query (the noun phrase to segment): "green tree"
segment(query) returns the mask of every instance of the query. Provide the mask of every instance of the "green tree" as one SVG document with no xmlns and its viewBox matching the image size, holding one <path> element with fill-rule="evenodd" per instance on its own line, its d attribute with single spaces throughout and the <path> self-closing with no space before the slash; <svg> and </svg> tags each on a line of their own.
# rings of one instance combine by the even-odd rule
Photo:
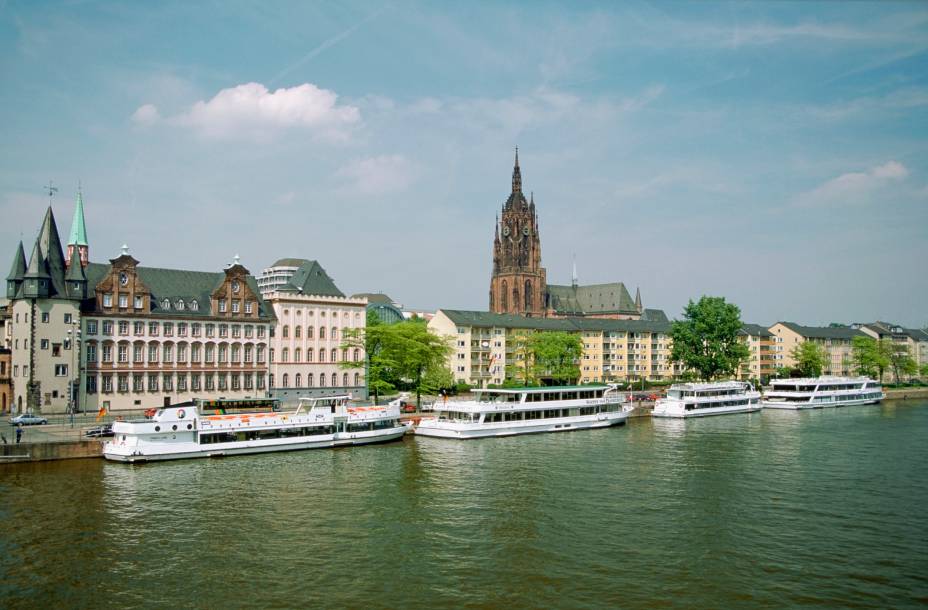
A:
<svg viewBox="0 0 928 610">
<path fill-rule="evenodd" d="M 580 371 L 578 362 L 582 353 L 582 343 L 579 336 L 571 333 L 558 331 L 545 331 L 532 334 L 528 342 L 528 347 L 533 364 L 533 375 L 537 378 L 548 377 L 561 384 L 575 383 L 579 379 Z"/>
<path fill-rule="evenodd" d="M 857 336 L 852 339 L 852 347 L 851 362 L 857 374 L 882 380 L 883 373 L 890 363 L 888 354 L 886 350 L 886 343 L 871 337 Z"/>
<path fill-rule="evenodd" d="M 532 335 L 531 331 L 524 329 L 520 329 L 514 331 L 507 339 L 507 344 L 511 343 L 513 347 L 512 352 L 513 360 L 512 364 L 506 364 L 506 381 L 513 381 L 515 385 L 528 386 L 533 385 L 535 381 L 532 364 L 533 356 L 530 346 L 530 340 Z"/>
<path fill-rule="evenodd" d="M 685 368 L 696 371 L 701 379 L 708 381 L 714 378 L 733 375 L 739 367 L 749 356 L 749 350 L 738 337 L 743 325 L 740 319 L 740 309 L 732 303 L 726 303 L 724 297 L 702 296 L 698 302 L 689 301 L 684 310 L 683 320 L 673 320 L 671 331 L 672 345 L 672 359 L 683 364 Z"/>
<path fill-rule="evenodd" d="M 922 378 L 923 382 L 927 377 L 928 379 L 928 363 L 921 365 L 920 372 L 920 374 Z"/>
<path fill-rule="evenodd" d="M 387 361 L 393 363 L 398 377 L 409 383 L 416 393 L 417 407 L 421 406 L 421 394 L 424 387 L 423 382 L 427 374 L 435 368 L 447 368 L 446 359 L 451 350 L 448 340 L 430 331 L 426 325 L 418 321 L 409 320 L 387 326 L 383 338 L 382 351 Z"/>
<path fill-rule="evenodd" d="M 895 383 L 899 384 L 901 376 L 910 376 L 915 375 L 918 371 L 918 366 L 907 344 L 888 341 L 888 354 L 890 366 L 894 373 Z"/>
<path fill-rule="evenodd" d="M 808 377 L 816 377 L 820 376 L 827 362 L 828 355 L 823 347 L 817 343 L 810 341 L 804 341 L 796 346 L 790 353 L 791 358 L 796 362 L 794 369 L 798 371 L 801 376 Z"/>
<path fill-rule="evenodd" d="M 389 325 L 383 323 L 374 311 L 367 311 L 366 328 L 347 329 L 343 336 L 342 349 L 362 349 L 365 357 L 365 379 L 369 392 L 373 394 L 375 405 L 379 403 L 379 395 L 395 390 L 397 362 L 393 360 L 385 349 L 385 345 L 389 340 Z M 350 361 L 340 363 L 340 368 L 357 368 L 356 363 Z"/>
</svg>

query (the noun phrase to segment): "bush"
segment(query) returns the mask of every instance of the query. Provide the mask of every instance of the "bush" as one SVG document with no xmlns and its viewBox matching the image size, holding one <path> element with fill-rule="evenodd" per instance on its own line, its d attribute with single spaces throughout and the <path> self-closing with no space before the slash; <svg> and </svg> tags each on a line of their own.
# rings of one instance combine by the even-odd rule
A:
<svg viewBox="0 0 928 610">
<path fill-rule="evenodd" d="M 470 392 L 472 388 L 470 385 L 464 382 L 458 382 L 453 389 L 455 394 L 464 394 Z"/>
</svg>

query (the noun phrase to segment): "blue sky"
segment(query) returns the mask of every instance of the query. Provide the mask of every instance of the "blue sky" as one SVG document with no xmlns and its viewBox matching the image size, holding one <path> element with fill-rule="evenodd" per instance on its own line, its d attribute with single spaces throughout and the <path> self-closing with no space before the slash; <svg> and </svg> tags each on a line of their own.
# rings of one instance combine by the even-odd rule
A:
<svg viewBox="0 0 928 610">
<path fill-rule="evenodd" d="M 33 239 L 47 201 L 40 188 L 50 179 L 62 189 L 53 204 L 63 233 L 69 226 L 78 181 L 82 182 L 93 261 L 115 257 L 124 241 L 143 265 L 218 270 L 238 254 L 255 274 L 281 256 L 317 258 L 345 292 L 384 291 L 409 307 L 486 309 L 494 217 L 508 194 L 514 146 L 519 145 L 524 185 L 538 203 L 543 259 L 551 283 L 568 283 L 574 255 L 582 284 L 623 280 L 632 292 L 639 285 L 645 304 L 678 316 L 687 299 L 720 294 L 741 306 L 745 320 L 762 324 L 787 319 L 809 324 L 883 319 L 920 327 L 928 322 L 928 4 L 914 2 L 792 3 L 381 3 L 211 3 L 0 2 L 0 261 L 7 270 L 18 238 Z"/>
</svg>

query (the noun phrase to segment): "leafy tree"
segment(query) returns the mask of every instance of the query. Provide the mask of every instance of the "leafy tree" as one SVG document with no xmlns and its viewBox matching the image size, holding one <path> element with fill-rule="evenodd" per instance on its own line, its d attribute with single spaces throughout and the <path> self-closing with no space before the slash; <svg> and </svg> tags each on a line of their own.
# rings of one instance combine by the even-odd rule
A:
<svg viewBox="0 0 928 610">
<path fill-rule="evenodd" d="M 779 378 L 789 378 L 793 376 L 793 367 L 781 366 L 775 369 L 774 377 Z"/>
<path fill-rule="evenodd" d="M 920 374 L 924 381 L 924 378 L 928 378 L 928 363 L 921 365 L 920 372 Z"/>
<path fill-rule="evenodd" d="M 425 374 L 422 380 L 422 389 L 429 394 L 437 394 L 443 390 L 449 395 L 455 387 L 455 381 L 452 371 L 446 366 L 436 366 L 428 369 Z"/>
<path fill-rule="evenodd" d="M 803 377 L 817 377 L 821 375 L 828 359 L 828 355 L 824 348 L 817 343 L 810 341 L 804 341 L 796 346 L 790 353 L 791 358 L 795 361 L 795 368 Z"/>
<path fill-rule="evenodd" d="M 740 317 L 740 310 L 736 305 L 726 302 L 724 297 L 702 296 L 698 302 L 689 301 L 684 310 L 683 320 L 675 320 L 672 324 L 671 332 L 672 344 L 672 359 L 683 364 L 688 369 L 696 371 L 701 379 L 708 381 L 717 377 L 733 375 L 739 367 L 749 356 L 749 350 L 739 338 L 739 333 L 742 328 Z"/>
<path fill-rule="evenodd" d="M 398 377 L 408 382 L 416 393 L 417 406 L 421 406 L 421 393 L 425 387 L 423 382 L 427 374 L 434 369 L 447 367 L 446 359 L 451 350 L 448 340 L 430 331 L 425 323 L 409 320 L 387 326 L 383 337 L 382 352 L 388 361 L 394 364 Z"/>
<path fill-rule="evenodd" d="M 871 337 L 857 336 L 852 339 L 852 348 L 851 361 L 853 366 L 858 374 L 882 380 L 883 373 L 890 363 L 885 343 Z"/>
<path fill-rule="evenodd" d="M 528 342 L 528 347 L 533 363 L 533 373 L 536 378 L 547 377 L 553 379 L 556 383 L 564 384 L 576 382 L 580 375 L 579 362 L 582 352 L 582 342 L 578 335 L 566 332 L 545 331 L 532 334 Z"/>
<path fill-rule="evenodd" d="M 347 329 L 343 336 L 342 349 L 362 349 L 365 356 L 366 382 L 368 389 L 374 396 L 374 404 L 378 404 L 380 395 L 395 390 L 397 364 L 384 349 L 389 337 L 389 325 L 383 323 L 377 314 L 372 311 L 367 311 L 366 328 Z M 357 368 L 355 362 L 343 362 L 338 365 L 342 368 Z"/>
<path fill-rule="evenodd" d="M 507 343 L 512 343 L 513 347 L 512 353 L 514 362 L 510 365 L 506 365 L 506 381 L 516 381 L 515 387 L 532 385 L 535 381 L 532 364 L 533 356 L 530 346 L 530 339 L 533 332 L 523 329 L 518 329 L 507 339 Z"/>
<path fill-rule="evenodd" d="M 915 375 L 918 371 L 918 365 L 911 353 L 907 344 L 888 341 L 888 347 L 890 366 L 893 370 L 895 381 L 898 385 L 901 376 L 910 376 Z"/>
<path fill-rule="evenodd" d="M 835 322 L 831 322 L 828 326 L 830 328 L 847 328 L 848 326 L 847 324 Z"/>
</svg>

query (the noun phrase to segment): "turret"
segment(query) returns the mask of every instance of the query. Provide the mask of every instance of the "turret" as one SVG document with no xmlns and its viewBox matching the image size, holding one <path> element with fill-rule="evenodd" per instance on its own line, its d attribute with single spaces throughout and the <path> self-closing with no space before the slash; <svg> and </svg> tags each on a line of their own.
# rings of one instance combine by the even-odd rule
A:
<svg viewBox="0 0 928 610">
<path fill-rule="evenodd" d="M 72 255 L 75 250 L 78 252 L 80 262 L 82 267 L 86 267 L 89 262 L 89 246 L 87 238 L 82 197 L 82 191 L 79 187 L 69 240 L 67 247 L 67 263 L 69 266 L 73 257 Z"/>
<path fill-rule="evenodd" d="M 68 263 L 68 270 L 65 278 L 67 293 L 70 298 L 82 300 L 87 298 L 87 280 L 78 248 L 71 248 L 69 244 L 69 249 L 70 257 Z"/>
<path fill-rule="evenodd" d="M 34 246 L 24 278 L 23 291 L 23 296 L 27 298 L 44 298 L 49 297 L 51 278 L 47 268 L 47 262 L 41 251 L 40 242 L 37 238 Z"/>
<path fill-rule="evenodd" d="M 14 260 L 9 274 L 7 277 L 7 297 L 12 300 L 16 297 L 23 283 L 26 270 L 26 261 L 22 241 L 20 241 L 16 252 L 14 256 Z"/>
</svg>

